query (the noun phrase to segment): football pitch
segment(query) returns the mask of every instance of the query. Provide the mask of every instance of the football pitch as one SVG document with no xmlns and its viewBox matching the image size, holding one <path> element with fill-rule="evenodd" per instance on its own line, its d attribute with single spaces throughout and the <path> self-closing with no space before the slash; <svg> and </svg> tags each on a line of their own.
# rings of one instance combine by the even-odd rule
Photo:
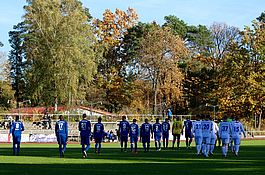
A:
<svg viewBox="0 0 265 175">
<path fill-rule="evenodd" d="M 24 175 L 32 174 L 41 175 L 70 174 L 88 174 L 95 175 L 99 174 L 110 175 L 155 175 L 178 174 L 194 174 L 198 175 L 202 174 L 206 175 L 207 174 L 239 174 L 237 175 L 250 174 L 252 175 L 265 173 L 265 140 L 246 140 L 242 142 L 240 149 L 239 157 L 234 157 L 230 150 L 227 158 L 222 158 L 221 153 L 221 148 L 216 147 L 214 156 L 207 158 L 195 156 L 194 142 L 191 150 L 186 150 L 184 146 L 185 142 L 181 142 L 182 149 L 178 150 L 167 149 L 157 153 L 153 147 L 150 152 L 146 153 L 142 152 L 142 146 L 140 145 L 139 153 L 136 155 L 129 152 L 121 152 L 118 143 L 103 143 L 102 148 L 102 152 L 99 156 L 94 153 L 94 144 L 91 145 L 91 149 L 89 150 L 87 159 L 83 159 L 81 153 L 81 149 L 79 144 L 68 144 L 67 150 L 65 154 L 65 158 L 59 158 L 57 144 L 24 144 L 22 143 L 20 156 L 12 156 L 12 151 L 11 144 L 0 144 L 0 175 L 11 175 L 9 174 Z"/>
</svg>

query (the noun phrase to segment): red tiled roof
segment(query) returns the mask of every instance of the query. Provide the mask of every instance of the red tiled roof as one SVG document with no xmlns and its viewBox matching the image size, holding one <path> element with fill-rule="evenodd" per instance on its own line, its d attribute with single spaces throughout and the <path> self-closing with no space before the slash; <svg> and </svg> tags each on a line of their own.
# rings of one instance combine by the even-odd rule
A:
<svg viewBox="0 0 265 175">
<path fill-rule="evenodd" d="M 110 113 L 106 111 L 101 110 L 88 107 L 83 106 L 79 106 L 80 109 L 86 110 L 101 114 L 107 116 L 112 116 L 112 113 Z"/>
<path fill-rule="evenodd" d="M 46 111 L 47 108 L 48 113 L 54 113 L 54 107 L 47 107 L 49 108 L 43 107 L 24 107 L 26 108 L 22 108 L 16 109 L 18 108 L 11 109 L 10 113 L 18 113 L 35 114 L 44 114 Z M 113 114 L 106 111 L 101 110 L 88 107 L 82 106 L 78 106 L 76 107 L 71 107 L 70 109 L 73 109 L 79 108 L 85 110 L 91 111 L 97 113 L 108 116 L 110 116 Z M 57 111 L 59 111 L 60 112 L 69 110 L 69 109 L 68 107 L 64 106 L 59 106 L 58 108 L 57 106 Z"/>
</svg>

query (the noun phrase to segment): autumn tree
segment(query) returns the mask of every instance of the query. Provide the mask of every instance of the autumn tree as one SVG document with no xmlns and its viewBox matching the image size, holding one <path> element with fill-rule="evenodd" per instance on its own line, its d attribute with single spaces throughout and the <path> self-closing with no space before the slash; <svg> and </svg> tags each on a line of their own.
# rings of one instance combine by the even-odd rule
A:
<svg viewBox="0 0 265 175">
<path fill-rule="evenodd" d="M 182 39 L 177 36 L 173 34 L 172 30 L 166 27 L 162 28 L 156 25 L 153 30 L 145 34 L 142 40 L 140 45 L 141 47 L 139 60 L 140 64 L 140 71 L 141 78 L 149 82 L 152 86 L 153 109 L 153 113 L 157 115 L 157 97 L 159 93 L 161 98 L 164 102 L 166 98 L 170 102 L 177 99 L 181 96 L 182 88 L 182 82 L 183 76 L 177 65 L 179 59 L 187 55 L 187 50 L 184 44 Z"/>
<path fill-rule="evenodd" d="M 264 98 L 265 92 L 264 75 L 264 61 L 265 57 L 264 53 L 264 38 L 265 40 L 264 22 L 253 20 L 252 28 L 248 27 L 241 33 L 242 37 L 242 41 L 233 43 L 230 47 L 229 52 L 224 58 L 224 65 L 220 74 L 220 86 L 216 93 L 219 98 L 219 102 L 223 111 L 230 112 L 230 113 L 252 118 L 253 117 L 259 116 L 259 122 L 258 129 L 261 125 L 261 118 L 264 112 Z"/>
<path fill-rule="evenodd" d="M 117 8 L 114 13 L 107 9 L 104 13 L 102 20 L 96 19 L 93 21 L 96 31 L 96 35 L 99 41 L 100 46 L 104 48 L 103 53 L 103 57 L 99 63 L 98 68 L 98 73 L 95 79 L 94 86 L 89 87 L 93 89 L 98 89 L 94 92 L 102 91 L 104 95 L 95 94 L 96 98 L 104 101 L 105 105 L 109 111 L 116 112 L 121 109 L 124 105 L 128 105 L 132 97 L 130 92 L 133 87 L 132 84 L 132 78 L 131 74 L 127 72 L 128 64 L 130 61 L 127 56 L 126 58 L 123 51 L 125 46 L 123 40 L 129 29 L 136 25 L 138 17 L 134 9 L 128 8 L 125 12 Z M 92 99 L 88 97 L 89 101 Z"/>
<path fill-rule="evenodd" d="M 10 82 L 9 73 L 10 65 L 7 59 L 6 58 L 5 54 L 2 52 L 0 52 L 0 89 L 0 112 L 2 112 L 6 111 L 11 107 L 13 107 L 12 102 L 12 101 L 14 97 L 14 92 L 12 89 L 11 83 Z"/>
<path fill-rule="evenodd" d="M 27 0 L 28 5 L 25 8 L 26 13 L 24 17 L 27 28 L 27 32 L 29 33 L 28 40 L 25 41 L 26 49 L 26 57 L 29 64 L 27 71 L 27 90 L 37 105 L 38 104 L 43 104 L 50 105 L 59 102 L 59 103 L 70 104 L 75 99 L 80 99 L 84 98 L 82 93 L 92 79 L 93 76 L 96 70 L 96 60 L 97 54 L 94 48 L 96 42 L 92 28 L 89 23 L 91 17 L 88 13 L 87 9 L 83 7 L 81 2 L 77 0 Z"/>
<path fill-rule="evenodd" d="M 187 78 L 184 84 L 185 88 L 189 93 L 185 92 L 190 100 L 190 107 L 194 109 L 195 108 L 199 108 L 200 111 L 204 108 L 206 103 L 212 105 L 218 105 L 218 100 L 213 92 L 218 88 L 220 83 L 218 75 L 220 70 L 223 66 L 224 57 L 229 54 L 229 50 L 231 46 L 234 42 L 240 41 L 239 29 L 232 26 L 229 26 L 223 23 L 215 23 L 208 29 L 204 26 L 190 26 L 188 34 L 189 38 L 187 43 L 192 53 L 192 60 L 187 63 Z"/>
</svg>

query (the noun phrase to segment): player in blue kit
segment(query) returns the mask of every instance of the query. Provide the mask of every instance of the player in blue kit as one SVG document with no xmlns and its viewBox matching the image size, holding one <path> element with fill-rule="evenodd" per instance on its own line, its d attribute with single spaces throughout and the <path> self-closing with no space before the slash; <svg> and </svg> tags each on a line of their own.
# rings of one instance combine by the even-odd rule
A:
<svg viewBox="0 0 265 175">
<path fill-rule="evenodd" d="M 152 125 L 148 123 L 148 119 L 146 117 L 145 121 L 146 122 L 141 125 L 141 129 L 140 136 L 143 144 L 144 152 L 148 152 L 150 147 L 150 138 L 151 134 L 153 139 L 153 136 Z"/>
<path fill-rule="evenodd" d="M 167 117 L 164 122 L 162 124 L 162 131 L 163 145 L 164 148 L 168 148 L 169 133 L 170 127 L 169 119 Z"/>
<path fill-rule="evenodd" d="M 186 144 L 186 148 L 189 149 L 192 142 L 192 121 L 188 118 L 184 121 L 183 130 L 185 127 L 185 132 Z"/>
<path fill-rule="evenodd" d="M 59 145 L 59 151 L 60 157 L 64 157 L 64 154 L 66 150 L 67 141 L 68 137 L 68 125 L 66 121 L 65 121 L 63 116 L 61 114 L 59 117 L 59 121 L 56 122 L 55 128 L 55 132 L 57 139 L 57 141 Z"/>
<path fill-rule="evenodd" d="M 98 124 L 97 122 L 94 126 L 93 134 L 95 142 L 95 153 L 100 154 L 101 146 L 102 139 L 104 135 L 104 125 L 101 123 L 102 119 L 100 116 L 98 119 Z"/>
<path fill-rule="evenodd" d="M 154 134 L 155 142 L 156 151 L 160 151 L 161 149 L 161 138 L 162 130 L 162 126 L 159 122 L 159 118 L 156 118 L 156 122 L 157 123 L 153 124 L 153 130 Z"/>
<path fill-rule="evenodd" d="M 89 150 L 90 146 L 90 140 L 91 128 L 91 124 L 89 120 L 87 120 L 87 115 L 85 114 L 83 114 L 83 118 L 80 122 L 79 120 L 79 128 L 81 140 L 82 150 L 83 158 L 86 158 L 87 156 L 87 151 Z"/>
<path fill-rule="evenodd" d="M 124 152 L 122 151 L 126 152 L 127 150 L 128 135 L 129 133 L 129 126 L 130 126 L 128 121 L 126 121 L 126 116 L 122 116 L 122 121 L 120 121 L 119 126 L 120 136 L 121 152 Z"/>
<path fill-rule="evenodd" d="M 131 145 L 131 152 L 135 152 L 136 154 L 138 153 L 137 150 L 137 145 L 139 133 L 139 128 L 137 123 L 136 125 L 136 121 L 138 120 L 134 119 L 133 118 L 133 122 L 134 123 L 130 124 L 129 129 L 129 133 Z M 133 149 L 134 147 L 134 151 Z"/>
<path fill-rule="evenodd" d="M 19 116 L 17 116 L 16 115 L 15 120 L 12 124 L 10 128 L 10 133 L 8 134 L 12 134 L 13 140 L 13 155 L 17 155 L 18 156 L 20 152 L 20 148 L 21 138 L 22 131 L 24 131 L 24 126 L 22 122 L 20 121 L 19 120 Z"/>
</svg>

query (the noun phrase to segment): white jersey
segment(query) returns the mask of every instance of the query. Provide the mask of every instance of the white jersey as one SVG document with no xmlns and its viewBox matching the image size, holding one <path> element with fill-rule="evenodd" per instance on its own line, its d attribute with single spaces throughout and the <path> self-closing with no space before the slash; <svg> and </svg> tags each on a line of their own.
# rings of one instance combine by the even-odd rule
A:
<svg viewBox="0 0 265 175">
<path fill-rule="evenodd" d="M 231 132 L 231 122 L 225 121 L 224 121 L 220 123 L 219 130 L 219 136 L 222 138 L 230 138 Z"/>
<path fill-rule="evenodd" d="M 211 137 L 211 134 L 213 126 L 212 122 L 209 120 L 204 120 L 201 122 L 202 128 L 202 136 L 205 137 Z"/>
<path fill-rule="evenodd" d="M 214 121 L 212 121 L 213 127 L 211 134 L 212 139 L 213 138 L 217 138 L 216 137 L 219 132 L 219 129 L 217 125 Z"/>
<path fill-rule="evenodd" d="M 232 128 L 232 138 L 241 138 L 243 132 L 245 136 L 245 133 L 242 123 L 238 121 L 234 121 L 236 122 L 232 122 L 231 126 L 232 126 L 231 130 Z"/>
<path fill-rule="evenodd" d="M 195 122 L 194 120 L 192 127 L 192 131 L 196 138 L 197 137 L 202 137 L 202 128 L 201 121 L 196 120 Z"/>
</svg>

